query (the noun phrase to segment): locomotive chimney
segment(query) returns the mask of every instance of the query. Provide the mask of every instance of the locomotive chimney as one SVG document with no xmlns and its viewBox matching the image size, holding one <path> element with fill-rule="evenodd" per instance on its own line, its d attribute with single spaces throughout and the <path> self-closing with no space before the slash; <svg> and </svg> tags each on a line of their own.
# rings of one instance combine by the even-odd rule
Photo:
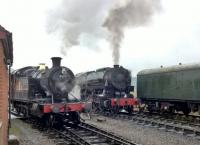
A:
<svg viewBox="0 0 200 145">
<path fill-rule="evenodd" d="M 115 63 L 114 68 L 119 68 L 119 65 L 116 65 Z"/>
<path fill-rule="evenodd" d="M 61 59 L 63 58 L 60 57 L 54 57 L 50 58 L 52 59 L 52 67 L 60 67 L 61 63 Z"/>
</svg>

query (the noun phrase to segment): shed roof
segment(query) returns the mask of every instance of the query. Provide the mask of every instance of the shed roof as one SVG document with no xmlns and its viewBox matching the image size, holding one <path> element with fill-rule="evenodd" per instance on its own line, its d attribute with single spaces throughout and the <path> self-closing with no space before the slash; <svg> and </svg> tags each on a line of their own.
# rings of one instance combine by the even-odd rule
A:
<svg viewBox="0 0 200 145">
<path fill-rule="evenodd" d="M 13 61 L 13 44 L 12 37 L 12 33 L 8 31 L 3 27 L 0 25 L 0 40 L 2 43 L 4 50 L 4 52 L 6 59 L 5 61 L 7 65 L 12 65 Z"/>
</svg>

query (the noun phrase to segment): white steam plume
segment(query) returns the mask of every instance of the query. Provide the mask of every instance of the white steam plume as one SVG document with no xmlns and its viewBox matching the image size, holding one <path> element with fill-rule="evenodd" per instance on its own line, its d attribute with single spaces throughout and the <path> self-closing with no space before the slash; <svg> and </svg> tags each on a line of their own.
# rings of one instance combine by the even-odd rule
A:
<svg viewBox="0 0 200 145">
<path fill-rule="evenodd" d="M 59 6 L 59 7 L 54 10 L 50 11 L 47 23 L 47 32 L 50 33 L 54 33 L 58 34 L 63 44 L 61 47 L 61 54 L 66 55 L 68 49 L 72 47 L 77 45 L 81 45 L 81 40 L 94 40 L 89 43 L 92 44 L 96 44 L 94 41 L 105 37 L 105 33 L 106 29 L 102 28 L 102 23 L 104 22 L 106 14 L 111 5 L 113 0 L 63 0 Z"/>
<path fill-rule="evenodd" d="M 124 0 L 122 1 L 118 1 L 117 5 L 112 9 L 111 9 L 109 14 L 104 23 L 103 26 L 107 28 L 110 33 L 110 35 L 109 39 L 113 53 L 113 56 L 114 64 L 118 64 L 119 63 L 120 53 L 120 45 L 122 40 L 124 36 L 124 28 L 129 27 L 136 27 L 141 26 L 146 24 L 150 21 L 152 16 L 156 11 L 160 10 L 160 0 Z"/>
</svg>

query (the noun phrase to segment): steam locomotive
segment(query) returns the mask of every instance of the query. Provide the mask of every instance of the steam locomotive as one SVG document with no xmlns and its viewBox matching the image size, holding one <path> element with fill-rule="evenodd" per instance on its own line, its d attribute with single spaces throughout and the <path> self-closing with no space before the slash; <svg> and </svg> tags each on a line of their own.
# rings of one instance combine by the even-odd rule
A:
<svg viewBox="0 0 200 145">
<path fill-rule="evenodd" d="M 113 68 L 108 67 L 95 70 L 97 71 L 93 71 L 77 74 L 76 77 L 76 83 L 80 88 L 80 93 L 82 100 L 90 100 L 92 103 L 92 109 L 96 111 L 105 112 L 110 111 L 108 112 L 116 113 L 123 112 L 132 113 L 135 104 L 136 105 L 137 105 L 137 101 L 134 97 L 130 92 L 134 90 L 134 88 L 131 84 L 131 75 L 129 71 L 121 66 L 115 64 Z"/>
<path fill-rule="evenodd" d="M 177 66 L 166 67 L 166 68 L 163 67 L 155 69 L 146 69 L 139 72 L 137 76 L 137 93 L 138 97 L 141 101 L 141 103 L 146 105 L 147 109 L 151 112 L 164 112 L 173 113 L 176 111 L 182 111 L 187 116 L 190 112 L 198 112 L 200 115 L 200 64 L 183 65 L 181 64 Z"/>
<path fill-rule="evenodd" d="M 83 105 L 78 99 L 74 98 L 69 99 L 69 93 L 74 86 L 75 80 L 74 82 L 75 77 L 72 71 L 68 68 L 60 65 L 61 61 L 61 57 L 52 57 L 52 61 L 53 65 L 50 69 L 43 64 L 38 67 L 30 66 L 19 69 L 13 72 L 11 78 L 12 84 L 12 96 L 11 101 L 13 108 L 18 114 L 22 114 L 26 117 L 32 117 L 32 116 L 36 117 L 41 118 L 45 125 L 49 126 L 59 122 L 62 123 L 63 119 L 68 121 L 72 121 L 76 123 L 80 121 L 78 112 L 83 110 Z"/>
</svg>

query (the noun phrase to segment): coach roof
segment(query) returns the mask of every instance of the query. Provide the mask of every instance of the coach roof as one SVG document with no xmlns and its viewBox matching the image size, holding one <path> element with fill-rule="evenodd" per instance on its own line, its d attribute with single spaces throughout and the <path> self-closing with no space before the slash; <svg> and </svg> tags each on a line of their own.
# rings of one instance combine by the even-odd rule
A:
<svg viewBox="0 0 200 145">
<path fill-rule="evenodd" d="M 148 75 L 153 74 L 161 73 L 174 72 L 187 70 L 191 70 L 200 69 L 200 63 L 196 64 L 192 64 L 182 65 L 183 64 L 167 67 L 165 67 L 161 66 L 160 68 L 150 69 L 145 69 L 137 73 L 139 74 L 136 75 L 145 75 L 150 74 Z"/>
</svg>

